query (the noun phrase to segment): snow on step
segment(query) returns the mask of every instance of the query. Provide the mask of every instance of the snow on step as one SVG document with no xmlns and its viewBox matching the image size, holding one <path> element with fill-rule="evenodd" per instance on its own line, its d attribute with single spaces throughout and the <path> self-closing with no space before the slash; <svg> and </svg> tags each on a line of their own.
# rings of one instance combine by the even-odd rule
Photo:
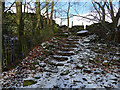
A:
<svg viewBox="0 0 120 90">
<path fill-rule="evenodd" d="M 65 52 L 61 51 L 57 51 L 56 53 L 59 55 L 66 56 L 70 56 L 76 54 L 72 51 L 63 51 Z"/>
<path fill-rule="evenodd" d="M 63 47 L 69 47 L 76 48 L 74 47 L 78 48 L 78 45 L 72 44 L 64 44 Z"/>
<path fill-rule="evenodd" d="M 60 51 L 74 51 L 74 49 L 72 48 L 62 48 L 64 49 L 60 49 Z"/>
<path fill-rule="evenodd" d="M 83 31 L 79 31 L 76 33 L 80 34 L 87 33 L 89 31 L 87 30 L 81 30 Z"/>
<path fill-rule="evenodd" d="M 57 60 L 58 61 L 65 61 L 69 59 L 67 58 L 69 57 L 65 56 L 53 55 L 53 58 Z"/>
<path fill-rule="evenodd" d="M 84 30 L 77 32 L 77 35 L 84 36 L 88 34 L 88 30 Z"/>
</svg>

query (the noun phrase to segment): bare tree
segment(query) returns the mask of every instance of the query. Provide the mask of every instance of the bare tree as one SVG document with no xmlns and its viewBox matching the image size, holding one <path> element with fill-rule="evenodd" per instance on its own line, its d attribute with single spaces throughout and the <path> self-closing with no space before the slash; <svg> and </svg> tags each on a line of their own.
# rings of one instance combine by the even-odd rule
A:
<svg viewBox="0 0 120 90">
<path fill-rule="evenodd" d="M 69 32 L 69 17 L 70 5 L 70 0 L 69 0 L 68 5 L 67 18 L 67 32 Z"/>
<path fill-rule="evenodd" d="M 113 23 L 114 29 L 117 28 L 118 23 L 120 15 L 120 6 L 119 6 L 117 14 L 115 16 L 114 7 L 112 1 L 113 0 L 109 0 L 109 1 L 106 6 L 107 6 L 108 9 L 110 13 L 111 17 Z M 118 2 L 120 3 L 120 1 Z M 120 4 L 119 4 L 119 5 L 120 5 Z"/>
<path fill-rule="evenodd" d="M 1 52 L 0 53 L 0 57 L 2 57 L 2 28 L 0 28 L 0 37 L 1 35 L 0 44 L 0 48 Z M 4 11 L 4 6 L 3 2 L 0 1 L 0 13 L 3 13 Z M 2 59 L 0 59 L 0 79 L 2 75 Z M 2 14 L 0 14 L 0 27 L 3 27 L 1 26 L 2 24 Z M 0 85 L 1 85 L 1 84 L 0 83 Z"/>
<path fill-rule="evenodd" d="M 41 15 L 40 2 L 40 0 L 36 0 L 36 9 L 37 19 L 37 23 L 35 29 L 36 31 L 38 29 L 40 25 L 39 25 L 41 21 L 40 22 Z"/>
<path fill-rule="evenodd" d="M 24 8 L 24 12 L 25 14 L 26 4 L 26 0 L 25 0 Z"/>
<path fill-rule="evenodd" d="M 47 25 L 49 25 L 49 18 L 48 7 L 48 3 L 49 5 L 48 0 L 46 0 L 46 7 L 47 19 Z"/>
<path fill-rule="evenodd" d="M 105 25 L 105 12 L 106 0 L 100 1 L 102 2 L 97 2 L 94 0 L 92 2 L 93 6 L 99 15 L 101 23 L 104 25 Z M 102 12 L 98 9 L 96 5 L 100 6 L 99 7 L 102 11 Z M 103 3 L 103 4 L 102 5 L 102 3 Z"/>
<path fill-rule="evenodd" d="M 18 47 L 18 52 L 19 58 L 22 58 L 22 43 L 21 38 L 23 35 L 23 27 L 22 23 L 23 25 L 22 16 L 22 2 L 16 1 L 16 17 L 17 29 L 17 33 L 19 42 Z"/>
<path fill-rule="evenodd" d="M 54 4 L 54 0 L 52 0 L 51 12 L 50 20 L 50 24 L 52 27 L 52 23 L 53 15 L 53 10 Z"/>
</svg>

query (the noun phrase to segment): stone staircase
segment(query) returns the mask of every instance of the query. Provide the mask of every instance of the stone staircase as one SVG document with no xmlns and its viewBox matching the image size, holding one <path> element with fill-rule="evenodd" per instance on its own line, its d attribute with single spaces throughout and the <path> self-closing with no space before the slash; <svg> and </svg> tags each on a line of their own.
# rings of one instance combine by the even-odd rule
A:
<svg viewBox="0 0 120 90">
<path fill-rule="evenodd" d="M 50 57 L 56 61 L 60 62 L 60 61 L 64 62 L 62 61 L 67 61 L 71 56 L 77 54 L 75 52 L 78 48 L 79 50 L 79 40 L 80 36 L 75 36 L 69 35 L 71 36 L 66 37 L 68 36 L 64 37 L 64 40 L 60 40 L 60 44 L 57 46 L 56 47 L 55 52 L 54 50 L 55 54 Z M 55 34 L 60 36 L 61 35 L 61 37 L 64 35 L 68 35 L 66 33 L 64 34 L 57 34 Z"/>
</svg>

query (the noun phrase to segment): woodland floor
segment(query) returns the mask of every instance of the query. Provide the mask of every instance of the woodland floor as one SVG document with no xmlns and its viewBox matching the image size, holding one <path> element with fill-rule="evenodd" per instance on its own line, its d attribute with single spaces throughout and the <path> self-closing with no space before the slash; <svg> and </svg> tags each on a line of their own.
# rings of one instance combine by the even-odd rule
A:
<svg viewBox="0 0 120 90">
<path fill-rule="evenodd" d="M 103 40 L 96 41 L 97 36 L 95 34 L 83 36 L 71 35 L 67 36 L 69 35 L 66 33 L 56 33 L 55 37 L 54 37 L 48 41 L 44 42 L 39 46 L 34 48 L 29 54 L 17 67 L 12 70 L 5 72 L 2 73 L 3 77 L 0 80 L 1 85 L 2 83 L 2 88 L 6 88 L 5 87 L 9 88 L 13 87 L 24 88 L 120 88 L 120 52 L 119 50 L 120 46 L 116 46 L 112 44 L 108 44 Z"/>
</svg>

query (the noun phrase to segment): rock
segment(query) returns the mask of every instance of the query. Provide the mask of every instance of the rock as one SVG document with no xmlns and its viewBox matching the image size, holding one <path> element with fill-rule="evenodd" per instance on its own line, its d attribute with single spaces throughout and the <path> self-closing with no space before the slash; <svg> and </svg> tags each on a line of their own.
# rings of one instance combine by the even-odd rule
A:
<svg viewBox="0 0 120 90">
<path fill-rule="evenodd" d="M 89 62 L 91 63 L 95 63 L 94 59 L 93 58 L 89 58 Z"/>
<path fill-rule="evenodd" d="M 67 42 L 75 42 L 79 41 L 79 39 L 66 39 Z"/>
<path fill-rule="evenodd" d="M 106 59 L 103 63 L 104 66 L 108 66 L 109 64 L 109 63 Z"/>
<path fill-rule="evenodd" d="M 70 48 L 65 48 L 61 49 L 61 51 L 74 51 L 74 49 Z"/>
<path fill-rule="evenodd" d="M 78 46 L 74 44 L 64 44 L 63 47 L 66 48 L 78 48 Z"/>
<path fill-rule="evenodd" d="M 88 84 L 92 84 L 92 82 L 88 82 Z"/>
<path fill-rule="evenodd" d="M 68 56 L 74 55 L 74 52 L 56 52 L 57 55 Z"/>
<path fill-rule="evenodd" d="M 101 46 L 101 44 L 97 44 L 97 46 Z"/>
<path fill-rule="evenodd" d="M 103 74 L 105 74 L 105 71 L 100 72 Z"/>
<path fill-rule="evenodd" d="M 46 63 L 40 63 L 41 68 L 42 67 L 45 67 L 46 65 Z"/>
<path fill-rule="evenodd" d="M 48 64 L 56 66 L 56 63 L 54 62 L 48 61 Z"/>
<path fill-rule="evenodd" d="M 94 74 L 100 74 L 100 72 L 94 72 Z"/>
<path fill-rule="evenodd" d="M 87 81 L 87 79 L 85 78 L 81 78 L 85 81 Z"/>
<path fill-rule="evenodd" d="M 77 64 L 76 69 L 83 69 L 85 67 L 81 64 Z"/>
<path fill-rule="evenodd" d="M 67 44 L 80 44 L 78 42 L 68 41 L 64 42 Z"/>
<path fill-rule="evenodd" d="M 114 78 L 110 80 L 116 81 L 119 79 L 116 78 Z"/>
<path fill-rule="evenodd" d="M 49 69 L 45 69 L 46 72 L 58 73 L 58 70 Z"/>
<path fill-rule="evenodd" d="M 91 74 L 89 73 L 92 73 L 92 71 L 88 69 L 84 69 L 86 70 L 83 70 L 83 72 Z"/>
<path fill-rule="evenodd" d="M 116 56 L 120 56 L 120 52 L 118 52 L 117 51 Z"/>
<path fill-rule="evenodd" d="M 73 60 L 69 60 L 69 61 L 66 62 L 68 63 L 73 63 Z"/>
<path fill-rule="evenodd" d="M 23 82 L 23 86 L 27 86 L 37 83 L 37 81 L 31 80 L 24 80 Z"/>
<path fill-rule="evenodd" d="M 43 61 L 45 59 L 42 57 L 38 57 L 38 60 Z"/>
<path fill-rule="evenodd" d="M 52 88 L 61 88 L 57 85 L 56 85 Z"/>
<path fill-rule="evenodd" d="M 73 82 L 78 83 L 82 83 L 82 81 L 78 80 L 73 80 Z"/>
<path fill-rule="evenodd" d="M 104 85 L 105 89 L 110 90 L 111 87 L 109 86 L 105 86 Z"/>
<path fill-rule="evenodd" d="M 62 63 L 57 63 L 56 66 L 64 66 L 64 64 Z"/>
<path fill-rule="evenodd" d="M 70 73 L 69 70 L 67 70 L 63 72 L 59 75 L 66 75 Z"/>
<path fill-rule="evenodd" d="M 33 77 L 36 79 L 40 79 L 40 77 Z"/>
<path fill-rule="evenodd" d="M 66 57 L 54 55 L 53 58 L 57 60 L 58 61 L 64 61 L 68 60 L 68 57 Z"/>
<path fill-rule="evenodd" d="M 83 42 L 85 43 L 89 43 L 91 41 L 88 39 L 84 39 Z"/>
</svg>

